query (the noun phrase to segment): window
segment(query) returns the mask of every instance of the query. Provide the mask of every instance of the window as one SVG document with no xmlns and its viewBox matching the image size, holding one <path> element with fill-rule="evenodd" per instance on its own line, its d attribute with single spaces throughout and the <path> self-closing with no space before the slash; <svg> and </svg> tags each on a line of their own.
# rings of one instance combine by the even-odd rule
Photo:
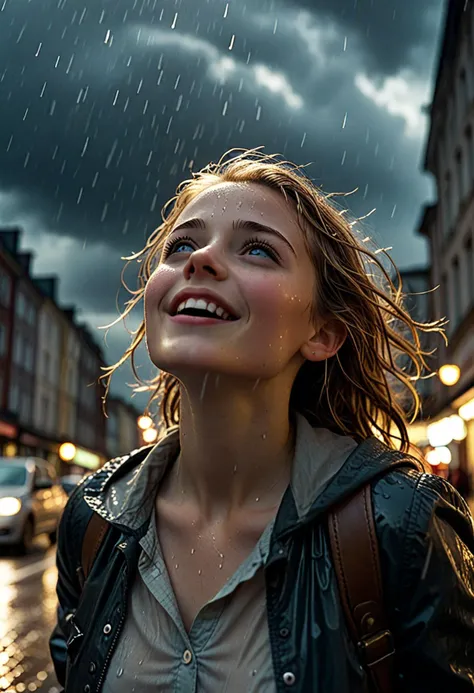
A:
<svg viewBox="0 0 474 693">
<path fill-rule="evenodd" d="M 23 351 L 23 339 L 21 334 L 17 333 L 14 340 L 13 357 L 14 363 L 18 365 L 22 365 Z"/>
<path fill-rule="evenodd" d="M 44 378 L 49 379 L 50 375 L 51 362 L 50 355 L 48 351 L 44 351 L 43 368 L 43 374 Z"/>
<path fill-rule="evenodd" d="M 11 295 L 11 284 L 12 286 L 11 278 L 4 272 L 0 270 L 0 302 L 6 307 L 10 307 Z"/>
<path fill-rule="evenodd" d="M 19 292 L 17 297 L 16 308 L 16 313 L 18 317 L 23 318 L 25 317 L 26 309 L 26 304 L 24 295 L 20 292 Z"/>
<path fill-rule="evenodd" d="M 25 369 L 29 371 L 29 372 L 33 372 L 33 348 L 31 344 L 27 343 L 25 343 L 25 349 L 24 358 L 25 356 L 24 365 Z"/>
<path fill-rule="evenodd" d="M 42 423 L 45 428 L 48 428 L 49 420 L 49 401 L 47 397 L 46 396 L 42 396 L 41 400 L 42 410 Z"/>
<path fill-rule="evenodd" d="M 452 213 L 452 195 L 451 176 L 449 172 L 445 176 L 444 194 L 442 202 L 443 212 L 443 218 L 444 234 L 446 237 L 449 233 L 451 227 Z"/>
<path fill-rule="evenodd" d="M 31 303 L 28 308 L 27 315 L 27 319 L 28 323 L 32 326 L 34 326 L 36 321 L 36 309 Z"/>
<path fill-rule="evenodd" d="M 18 412 L 19 406 L 19 388 L 16 382 L 12 382 L 10 390 L 9 403 L 9 407 L 11 411 L 15 413 Z"/>
<path fill-rule="evenodd" d="M 467 190 L 467 186 L 465 183 L 463 165 L 463 159 L 461 150 L 457 150 L 455 159 L 456 165 L 456 183 L 458 190 L 458 200 L 462 203 L 465 197 Z"/>
<path fill-rule="evenodd" d="M 457 327 L 462 315 L 462 305 L 461 284 L 459 260 L 456 256 L 452 262 L 453 284 L 452 283 L 453 293 L 453 330 Z"/>
</svg>

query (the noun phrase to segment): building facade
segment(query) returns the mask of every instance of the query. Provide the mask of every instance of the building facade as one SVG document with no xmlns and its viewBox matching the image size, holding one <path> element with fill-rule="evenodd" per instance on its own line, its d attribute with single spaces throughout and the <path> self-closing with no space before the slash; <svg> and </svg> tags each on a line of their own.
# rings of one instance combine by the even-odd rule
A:
<svg viewBox="0 0 474 693">
<path fill-rule="evenodd" d="M 102 398 L 104 391 L 104 387 L 98 380 L 103 371 L 101 369 L 105 364 L 102 351 L 95 342 L 89 330 L 84 324 L 77 327 L 79 338 L 78 381 L 78 391 L 76 421 L 76 438 L 78 443 L 85 448 L 100 453 L 105 459 L 107 455 L 106 444 L 106 420 L 102 408 Z"/>
<path fill-rule="evenodd" d="M 457 438 L 446 444 L 452 452 L 453 464 L 463 467 L 472 473 L 474 469 L 474 422 L 468 415 L 469 407 L 463 406 L 474 400 L 474 144 L 474 4 L 449 0 L 447 4 L 444 34 L 441 47 L 433 99 L 429 112 L 430 124 L 424 164 L 424 169 L 432 175 L 436 181 L 437 201 L 423 210 L 419 231 L 428 238 L 431 261 L 431 286 L 440 288 L 431 294 L 433 317 L 445 316 L 450 320 L 447 329 L 449 345 L 439 344 L 436 367 L 450 364 L 459 367 L 459 381 L 448 387 L 438 379 L 433 381 L 432 423 L 446 422 L 449 417 L 463 415 L 465 423 L 463 431 L 456 431 Z M 449 432 L 449 424 L 441 423 L 438 427 L 441 432 L 443 425 Z M 443 439 L 447 441 L 451 435 L 447 432 Z"/>
<path fill-rule="evenodd" d="M 60 436 L 70 441 L 77 439 L 77 408 L 79 380 L 80 339 L 74 321 L 75 312 L 73 308 L 63 309 L 63 318 L 61 326 L 61 359 L 60 370 L 58 426 Z"/>
<path fill-rule="evenodd" d="M 110 459 L 118 456 L 127 454 L 141 446 L 138 424 L 137 426 L 137 421 L 142 412 L 120 398 L 108 396 L 107 401 L 107 419 L 106 423 L 107 431 L 107 452 Z"/>
<path fill-rule="evenodd" d="M 16 284 L 18 273 L 18 265 L 15 261 L 9 249 L 8 240 L 0 233 L 0 456 L 6 453 L 7 446 L 11 446 L 18 435 L 18 429 L 16 417 L 8 408 L 9 398 L 13 344 L 14 302 Z"/>
</svg>

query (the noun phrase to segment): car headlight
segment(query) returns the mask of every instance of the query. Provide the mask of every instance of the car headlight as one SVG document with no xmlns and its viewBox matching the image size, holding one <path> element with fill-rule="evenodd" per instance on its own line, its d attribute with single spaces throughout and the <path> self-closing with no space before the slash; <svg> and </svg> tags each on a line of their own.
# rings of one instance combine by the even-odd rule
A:
<svg viewBox="0 0 474 693">
<path fill-rule="evenodd" d="M 19 513 L 22 505 L 20 499 L 13 497 L 5 497 L 0 499 L 0 516 L 4 517 L 13 516 Z"/>
</svg>

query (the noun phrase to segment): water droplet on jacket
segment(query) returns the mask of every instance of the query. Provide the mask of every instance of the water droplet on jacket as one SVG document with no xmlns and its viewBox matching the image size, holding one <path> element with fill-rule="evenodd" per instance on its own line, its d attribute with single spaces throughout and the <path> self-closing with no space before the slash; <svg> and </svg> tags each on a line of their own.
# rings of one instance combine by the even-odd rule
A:
<svg viewBox="0 0 474 693">
<path fill-rule="evenodd" d="M 383 493 L 383 498 L 387 500 L 390 499 L 391 496 L 389 494 Z"/>
<path fill-rule="evenodd" d="M 117 677 L 121 677 L 123 674 L 123 670 L 124 672 L 123 668 L 119 668 L 117 671 Z"/>
<path fill-rule="evenodd" d="M 252 676 L 256 676 L 257 672 L 257 670 L 253 670 L 252 672 Z"/>
<path fill-rule="evenodd" d="M 142 659 L 141 660 L 140 659 L 138 663 L 140 667 L 143 663 L 143 659 Z"/>
</svg>

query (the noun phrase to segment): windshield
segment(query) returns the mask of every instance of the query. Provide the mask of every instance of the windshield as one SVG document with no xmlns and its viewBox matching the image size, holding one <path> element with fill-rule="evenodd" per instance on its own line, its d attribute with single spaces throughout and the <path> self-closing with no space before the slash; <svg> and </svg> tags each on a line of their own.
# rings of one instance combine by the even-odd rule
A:
<svg viewBox="0 0 474 693">
<path fill-rule="evenodd" d="M 21 486 L 26 484 L 27 473 L 25 467 L 6 462 L 0 461 L 0 486 Z"/>
</svg>

